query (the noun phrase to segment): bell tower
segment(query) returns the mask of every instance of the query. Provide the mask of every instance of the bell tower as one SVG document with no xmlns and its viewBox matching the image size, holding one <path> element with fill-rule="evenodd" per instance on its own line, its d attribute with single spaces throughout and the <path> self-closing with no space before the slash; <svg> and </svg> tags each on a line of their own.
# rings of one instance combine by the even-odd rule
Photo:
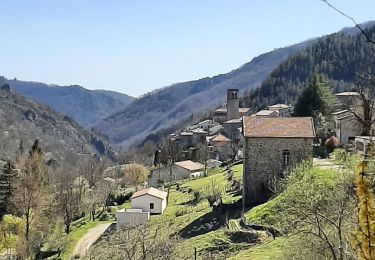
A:
<svg viewBox="0 0 375 260">
<path fill-rule="evenodd" d="M 228 89 L 227 92 L 227 120 L 237 119 L 241 117 L 239 110 L 239 89 Z"/>
</svg>

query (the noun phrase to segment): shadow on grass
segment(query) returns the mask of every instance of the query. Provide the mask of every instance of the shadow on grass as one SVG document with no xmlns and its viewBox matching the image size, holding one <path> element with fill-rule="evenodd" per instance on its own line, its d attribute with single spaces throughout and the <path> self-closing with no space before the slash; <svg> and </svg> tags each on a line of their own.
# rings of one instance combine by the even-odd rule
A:
<svg viewBox="0 0 375 260">
<path fill-rule="evenodd" d="M 240 200 L 235 203 L 231 204 L 225 204 L 218 206 L 214 207 L 212 211 L 206 214 L 195 220 L 180 230 L 179 235 L 183 238 L 190 238 L 210 232 L 224 227 L 229 219 L 237 219 L 241 217 L 242 205 L 242 200 Z"/>
</svg>

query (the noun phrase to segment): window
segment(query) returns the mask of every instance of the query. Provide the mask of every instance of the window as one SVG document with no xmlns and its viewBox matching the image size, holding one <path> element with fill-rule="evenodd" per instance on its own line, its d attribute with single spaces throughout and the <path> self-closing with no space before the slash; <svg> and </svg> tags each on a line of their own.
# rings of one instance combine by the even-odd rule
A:
<svg viewBox="0 0 375 260">
<path fill-rule="evenodd" d="M 154 209 L 154 203 L 150 203 L 150 209 Z"/>
<path fill-rule="evenodd" d="M 283 150 L 282 154 L 283 156 L 283 165 L 285 166 L 289 166 L 290 164 L 290 151 L 288 150 Z"/>
</svg>

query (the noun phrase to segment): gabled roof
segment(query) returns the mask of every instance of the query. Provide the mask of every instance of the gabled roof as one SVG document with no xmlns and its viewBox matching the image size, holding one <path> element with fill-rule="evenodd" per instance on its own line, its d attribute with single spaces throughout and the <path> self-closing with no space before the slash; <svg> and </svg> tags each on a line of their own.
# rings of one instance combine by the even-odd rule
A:
<svg viewBox="0 0 375 260">
<path fill-rule="evenodd" d="M 278 111 L 274 110 L 261 110 L 259 111 L 254 115 L 259 116 L 269 116 L 273 115 L 277 116 L 279 114 Z"/>
<path fill-rule="evenodd" d="M 190 161 L 192 160 L 189 160 L 185 161 L 175 162 L 174 164 L 182 168 L 186 169 L 190 171 L 195 171 L 202 170 L 204 169 L 204 165 L 200 164 L 201 163 Z"/>
<path fill-rule="evenodd" d="M 231 140 L 223 135 L 221 134 L 219 134 L 215 136 L 210 139 L 210 142 L 231 142 Z"/>
<path fill-rule="evenodd" d="M 243 133 L 245 137 L 252 137 L 275 138 L 315 138 L 315 133 L 314 124 L 311 117 L 255 117 L 249 116 L 244 118 L 243 126 L 244 128 L 244 133 Z"/>
<path fill-rule="evenodd" d="M 135 192 L 132 196 L 131 199 L 133 199 L 141 196 L 148 195 L 165 200 L 167 196 L 167 192 L 161 191 L 155 188 L 152 187 L 150 188 Z"/>
</svg>

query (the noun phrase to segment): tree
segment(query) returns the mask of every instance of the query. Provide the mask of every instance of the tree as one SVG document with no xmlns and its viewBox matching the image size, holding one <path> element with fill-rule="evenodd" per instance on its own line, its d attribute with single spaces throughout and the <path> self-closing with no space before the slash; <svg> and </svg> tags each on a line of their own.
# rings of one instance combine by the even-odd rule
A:
<svg viewBox="0 0 375 260">
<path fill-rule="evenodd" d="M 358 75 L 359 79 L 356 85 L 356 90 L 359 95 L 354 95 L 350 96 L 345 100 L 343 104 L 346 109 L 353 115 L 353 124 L 359 124 L 362 131 L 361 135 L 368 136 L 372 134 L 372 128 L 375 122 L 375 82 L 369 75 L 363 76 Z"/>
<path fill-rule="evenodd" d="M 304 88 L 301 94 L 298 98 L 296 104 L 294 108 L 294 116 L 308 116 L 313 117 L 319 112 L 324 116 L 329 116 L 333 112 L 333 108 L 336 102 L 332 90 L 328 86 L 324 79 L 321 75 L 315 75 L 309 82 L 307 87 Z"/>
<path fill-rule="evenodd" d="M 36 140 L 33 145 L 26 160 L 13 184 L 14 191 L 11 200 L 14 207 L 15 211 L 25 218 L 25 236 L 26 240 L 29 240 L 30 228 L 38 211 L 44 207 L 46 196 L 46 189 L 48 181 L 48 170 L 44 164 L 42 151 L 38 140 Z"/>
<path fill-rule="evenodd" d="M 24 223 L 22 219 L 18 217 L 11 215 L 4 215 L 2 219 L 2 221 L 0 221 L 0 252 L 4 250 L 3 249 L 7 250 L 10 249 L 15 248 L 19 239 L 19 237 L 23 235 L 22 232 Z"/>
<path fill-rule="evenodd" d="M 65 232 L 67 235 L 70 231 L 70 226 L 73 221 L 78 214 L 79 216 L 79 191 L 78 187 L 74 183 L 75 179 L 72 173 L 74 171 L 66 171 L 58 173 L 58 180 L 56 186 L 56 190 L 59 192 L 56 194 L 56 198 L 58 207 L 58 211 L 63 219 L 64 224 L 65 228 Z"/>
<path fill-rule="evenodd" d="M 178 242 L 177 238 L 168 232 L 168 223 L 163 223 L 163 225 L 154 227 L 147 224 L 143 224 L 133 227 L 126 227 L 112 235 L 106 240 L 99 242 L 98 247 L 93 250 L 89 255 L 90 259 L 126 259 L 130 260 L 145 259 L 181 259 L 181 255 L 177 243 Z"/>
<path fill-rule="evenodd" d="M 148 170 L 142 165 L 134 163 L 130 164 L 125 165 L 125 169 L 123 171 L 123 183 L 128 186 L 133 186 L 136 190 L 138 189 L 138 185 L 142 184 L 147 180 L 148 174 Z"/>
<path fill-rule="evenodd" d="M 11 161 L 6 161 L 2 169 L 0 169 L 0 192 L 1 196 L 4 200 L 0 201 L 0 218 L 9 211 L 10 198 L 13 190 L 12 189 L 12 183 L 18 172 L 18 169 L 16 169 L 16 165 L 10 162 Z"/>
<path fill-rule="evenodd" d="M 355 221 L 353 217 L 355 214 L 355 199 L 351 191 L 353 178 L 350 170 L 340 172 L 340 176 L 330 170 L 312 167 L 310 163 L 305 162 L 301 164 L 294 169 L 281 181 L 282 187 L 280 190 L 280 201 L 278 201 L 283 209 L 283 215 L 286 217 L 279 217 L 279 226 L 282 231 L 294 237 L 299 241 L 288 246 L 289 247 L 288 253 L 293 255 L 288 257 L 288 259 L 296 258 L 297 249 L 302 249 L 311 255 L 315 255 L 315 259 L 353 259 L 353 253 L 350 249 L 350 245 L 349 241 Z M 310 259 L 310 257 L 299 255 L 297 258 Z"/>
</svg>

